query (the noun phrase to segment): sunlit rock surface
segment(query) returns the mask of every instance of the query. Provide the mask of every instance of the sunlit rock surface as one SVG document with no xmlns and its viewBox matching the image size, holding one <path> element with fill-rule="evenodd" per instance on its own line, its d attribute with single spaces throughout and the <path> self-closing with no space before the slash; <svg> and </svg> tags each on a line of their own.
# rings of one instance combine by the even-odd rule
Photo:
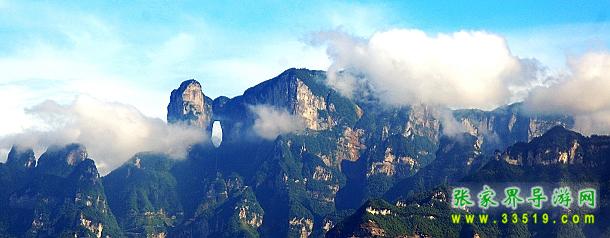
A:
<svg viewBox="0 0 610 238">
<path fill-rule="evenodd" d="M 172 123 L 182 122 L 189 125 L 199 127 L 204 129 L 208 128 L 211 120 L 211 99 L 207 98 L 203 93 L 201 85 L 198 81 L 191 79 L 181 83 L 180 87 L 172 91 L 170 98 L 170 101 L 167 107 L 168 112 L 167 115 L 167 122 Z"/>
</svg>

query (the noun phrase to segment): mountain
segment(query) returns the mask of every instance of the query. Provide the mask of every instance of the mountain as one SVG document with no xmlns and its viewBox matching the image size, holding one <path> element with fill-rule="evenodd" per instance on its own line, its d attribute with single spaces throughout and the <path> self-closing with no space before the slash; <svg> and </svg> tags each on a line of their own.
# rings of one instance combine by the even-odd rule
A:
<svg viewBox="0 0 610 238">
<path fill-rule="evenodd" d="M 210 127 L 212 99 L 204 95 L 200 83 L 195 80 L 188 80 L 181 83 L 180 87 L 171 92 L 170 101 L 167 107 L 167 121 L 171 123 L 178 122 L 183 122 L 190 125 L 206 129 Z"/>
<path fill-rule="evenodd" d="M 401 198 L 409 197 L 414 194 L 431 190 L 440 185 L 456 182 L 473 172 L 477 171 L 481 167 L 486 164 L 489 160 L 483 153 L 481 147 L 481 141 L 476 137 L 466 133 L 450 136 L 444 136 L 440 141 L 435 160 L 412 176 L 402 180 L 390 189 L 383 197 L 391 201 Z"/>
<path fill-rule="evenodd" d="M 416 192 L 403 197 L 389 196 L 394 201 L 393 205 L 383 200 L 370 200 L 328 232 L 327 237 L 348 237 L 354 235 L 360 237 L 385 236 L 420 237 L 457 236 L 472 237 L 476 234 L 485 237 L 511 236 L 516 237 L 530 236 L 537 237 L 604 237 L 610 235 L 610 229 L 606 226 L 610 211 L 608 196 L 610 177 L 606 172 L 610 167 L 610 136 L 595 136 L 587 137 L 558 126 L 527 143 L 520 142 L 497 154 L 482 166 L 474 166 L 475 161 L 481 157 L 461 156 L 462 165 L 448 160 L 445 166 L 441 164 L 432 164 L 419 172 L 406 182 L 398 185 L 403 191 Z M 595 225 L 546 225 L 522 224 L 509 226 L 492 224 L 457 225 L 451 222 L 451 214 L 478 214 L 476 210 L 468 211 L 452 208 L 449 203 L 450 187 L 465 184 L 495 184 L 507 182 L 515 184 L 522 183 L 535 183 L 541 185 L 562 185 L 597 184 L 601 202 L 598 208 L 592 211 L 584 210 L 596 215 Z M 453 152 L 472 154 L 472 149 L 468 146 L 460 148 L 457 146 L 452 148 Z M 417 181 L 423 181 L 421 186 L 435 187 L 417 190 Z M 432 174 L 442 174 L 448 177 L 434 179 Z M 568 210 L 572 214 L 579 214 L 578 210 Z"/>
<path fill-rule="evenodd" d="M 0 165 L 0 183 L 1 189 L 0 216 L 0 231 L 4 236 L 33 237 L 66 237 L 70 236 L 103 237 L 120 237 L 122 233 L 108 205 L 102 181 L 94 162 L 88 156 L 84 146 L 73 144 L 63 147 L 51 147 L 35 162 L 33 150 L 16 147 L 11 148 L 6 164 Z"/>
<path fill-rule="evenodd" d="M 353 214 L 346 218 L 327 233 L 325 237 L 530 237 L 531 235 L 526 225 L 509 223 L 505 224 L 478 223 L 468 224 L 452 224 L 452 215 L 457 214 L 464 216 L 470 214 L 462 210 L 452 208 L 449 202 L 450 187 L 442 186 L 425 192 L 416 194 L 409 199 L 391 204 L 384 200 L 376 199 L 368 201 Z"/>
<path fill-rule="evenodd" d="M 210 98 L 204 95 L 204 84 L 188 79 L 171 92 L 167 115 L 168 123 L 185 124 L 208 132 L 214 120 L 222 124 L 222 144 L 217 148 L 208 140 L 191 146 L 185 159 L 175 160 L 162 153 L 141 152 L 101 179 L 82 145 L 49 148 L 38 160 L 30 149 L 14 147 L 5 163 L 0 165 L 1 208 L 0 233 L 10 236 L 52 236 L 171 237 L 312 237 L 356 235 L 373 236 L 416 235 L 455 236 L 463 233 L 499 235 L 508 231 L 496 227 L 468 228 L 450 224 L 439 218 L 449 216 L 446 192 L 452 184 L 464 181 L 525 179 L 529 166 L 560 166 L 562 173 L 547 173 L 557 178 L 567 174 L 579 180 L 576 171 L 587 168 L 596 168 L 590 178 L 602 179 L 604 137 L 584 137 L 568 131 L 558 131 L 558 125 L 570 128 L 574 124 L 571 116 L 529 114 L 519 102 L 488 111 L 470 109 L 456 110 L 421 104 L 396 107 L 380 104 L 371 94 L 368 98 L 345 97 L 327 85 L 325 72 L 303 69 L 288 69 L 276 77 L 249 88 L 241 96 Z M 423 228 L 418 222 L 434 219 L 434 226 Z M 377 219 L 384 209 L 396 214 Z M 261 135 L 261 130 L 271 130 L 276 136 Z M 288 130 L 280 126 L 286 118 L 290 119 Z M 413 214 L 427 214 L 427 218 L 412 219 Z M 433 209 L 422 204 L 435 204 Z M 561 159 L 553 159 L 556 153 Z"/>
</svg>

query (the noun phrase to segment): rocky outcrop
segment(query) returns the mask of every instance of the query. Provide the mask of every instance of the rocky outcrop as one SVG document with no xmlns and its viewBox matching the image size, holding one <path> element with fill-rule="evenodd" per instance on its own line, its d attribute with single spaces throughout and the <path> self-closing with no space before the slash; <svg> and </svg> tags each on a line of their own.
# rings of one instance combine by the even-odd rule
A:
<svg viewBox="0 0 610 238">
<path fill-rule="evenodd" d="M 298 232 L 299 237 L 302 238 L 307 238 L 312 233 L 314 224 L 312 219 L 308 218 L 301 218 L 293 217 L 289 222 L 290 229 Z"/>
<path fill-rule="evenodd" d="M 528 113 L 523 108 L 521 103 L 516 103 L 507 106 L 501 107 L 492 111 L 484 111 L 472 109 L 454 111 L 454 115 L 456 119 L 461 125 L 465 132 L 477 137 L 482 143 L 482 148 L 487 152 L 491 152 L 494 150 L 501 150 L 512 144 L 519 142 L 529 142 L 534 138 L 540 136 L 553 127 L 560 125 L 567 128 L 573 127 L 573 119 L 566 115 L 536 115 Z"/>
<path fill-rule="evenodd" d="M 587 161 L 586 157 L 592 157 L 594 154 L 607 152 L 608 148 L 603 149 L 591 145 L 600 137 L 591 138 L 585 137 L 575 132 L 567 130 L 560 126 L 556 126 L 540 137 L 536 137 L 529 143 L 518 143 L 508 148 L 499 158 L 512 165 L 542 165 L 565 164 L 576 164 L 593 163 L 593 161 Z"/>
<path fill-rule="evenodd" d="M 365 149 L 365 146 L 362 140 L 364 133 L 364 129 L 353 129 L 348 127 L 344 130 L 342 135 L 337 142 L 337 147 L 335 153 L 336 162 L 334 161 L 333 165 L 339 167 L 343 160 L 353 161 L 357 161 L 359 159 L 361 150 Z"/>
<path fill-rule="evenodd" d="M 38 161 L 37 169 L 42 172 L 46 174 L 50 174 L 65 177 L 69 175 L 80 163 L 88 159 L 88 154 L 86 149 L 84 146 L 77 144 L 71 144 L 64 147 L 54 146 L 50 147 L 45 153 L 43 153 Z"/>
<path fill-rule="evenodd" d="M 296 92 L 296 104 L 294 108 L 294 114 L 300 116 L 305 122 L 306 128 L 317 131 L 318 130 L 323 130 L 331 128 L 334 124 L 333 120 L 329 115 L 325 117 L 320 117 L 318 112 L 321 110 L 327 110 L 327 104 L 324 98 L 319 96 L 314 95 L 312 91 L 309 88 L 302 80 L 297 78 L 296 81 L 297 85 Z M 328 109 L 332 111 L 334 107 L 331 103 Z"/>
<path fill-rule="evenodd" d="M 11 218 L 1 221 L 5 224 L 19 229 L 0 232 L 6 235 L 18 237 L 65 237 L 69 236 L 82 237 L 118 237 L 122 236 L 115 219 L 108 206 L 100 176 L 94 161 L 90 159 L 84 146 L 77 144 L 72 144 L 65 146 L 51 146 L 41 157 L 36 164 L 32 150 L 26 149 L 13 148 L 7 162 L 9 166 L 4 167 L 0 166 L 0 170 L 7 169 L 0 172 L 6 180 L 1 182 L 12 181 L 12 191 L 0 197 L 0 209 Z M 3 186 L 3 190 L 9 189 Z"/>
<path fill-rule="evenodd" d="M 361 232 L 365 233 L 367 238 L 368 237 L 385 237 L 386 235 L 386 231 L 379 226 L 375 221 L 369 220 L 368 221 L 360 226 Z"/>
<path fill-rule="evenodd" d="M 380 162 L 372 162 L 369 170 L 367 173 L 367 177 L 377 174 L 384 174 L 387 176 L 392 176 L 396 174 L 397 170 L 410 171 L 416 168 L 418 162 L 414 159 L 408 156 L 396 157 L 392 152 L 392 147 L 387 147 L 385 153 L 384 160 Z"/>
<path fill-rule="evenodd" d="M 365 208 L 366 212 L 373 215 L 379 215 L 384 216 L 391 215 L 392 213 L 392 211 L 388 209 L 377 209 L 370 206 Z"/>
<path fill-rule="evenodd" d="M 209 128 L 212 117 L 212 105 L 211 107 L 212 100 L 206 97 L 203 92 L 201 85 L 198 81 L 192 79 L 183 82 L 179 87 L 171 92 L 170 101 L 167 107 L 167 121 L 170 123 L 185 123 L 189 125 L 205 129 Z"/>
<path fill-rule="evenodd" d="M 247 199 L 244 203 L 239 206 L 235 208 L 238 212 L 239 220 L 255 229 L 256 229 L 261 226 L 263 222 L 263 218 L 262 214 L 252 210 L 248 204 L 247 203 Z"/>
<path fill-rule="evenodd" d="M 365 139 L 359 144 L 365 144 L 364 151 L 359 155 L 367 160 L 366 171 L 361 171 L 368 177 L 379 174 L 391 177 L 405 178 L 411 175 L 434 160 L 440 137 L 442 133 L 442 109 L 435 107 L 420 104 L 398 108 L 378 108 L 368 105 L 364 109 L 370 113 L 363 117 L 367 123 L 358 124 L 359 129 L 364 131 L 358 135 Z"/>
<path fill-rule="evenodd" d="M 482 156 L 480 147 L 480 143 L 477 138 L 466 133 L 451 136 L 442 136 L 439 141 L 439 147 L 436 153 L 437 158 L 428 165 L 419 170 L 417 173 L 400 181 L 384 195 L 391 201 L 398 200 L 405 197 L 409 193 L 431 189 L 444 183 L 449 183 L 458 181 L 466 176 L 472 171 L 474 171 L 484 164 L 486 160 Z"/>
<path fill-rule="evenodd" d="M 305 128 L 315 131 L 325 130 L 336 126 L 336 121 L 330 114 L 336 111 L 335 105 L 327 101 L 326 95 L 330 89 L 326 88 L 324 92 L 319 90 L 314 90 L 311 86 L 316 86 L 320 87 L 321 82 L 317 81 L 326 76 L 320 71 L 312 71 L 300 69 L 289 69 L 278 76 L 249 89 L 244 92 L 244 104 L 257 105 L 261 104 L 275 106 L 273 107 L 285 109 L 290 113 L 299 117 L 305 123 Z"/>
<path fill-rule="evenodd" d="M 327 232 L 334 227 L 335 224 L 334 223 L 332 220 L 326 218 L 323 220 L 323 224 L 322 229 L 324 232 Z"/>
<path fill-rule="evenodd" d="M 102 223 L 97 223 L 92 221 L 88 219 L 81 213 L 80 216 L 80 225 L 86 229 L 90 232 L 96 236 L 94 237 L 100 238 L 102 237 L 103 225 Z"/>
<path fill-rule="evenodd" d="M 353 214 L 338 223 L 326 233 L 326 237 L 406 237 L 395 229 L 387 225 L 399 224 L 401 218 L 399 218 L 402 212 L 395 212 L 396 208 L 384 201 L 380 200 L 370 200 L 364 204 Z M 409 221 L 415 221 L 411 218 L 408 218 Z"/>
<path fill-rule="evenodd" d="M 7 159 L 6 163 L 10 168 L 15 169 L 22 170 L 31 169 L 35 167 L 37 162 L 32 149 L 21 148 L 18 146 L 13 146 L 10 151 Z"/>
<path fill-rule="evenodd" d="M 561 126 L 566 128 L 570 128 L 572 124 L 567 117 L 563 118 L 549 118 L 547 119 L 534 117 L 529 119 L 528 134 L 527 141 L 530 141 L 536 137 L 542 136 L 545 133 L 550 129 L 556 126 Z"/>
<path fill-rule="evenodd" d="M 316 166 L 315 169 L 314 173 L 312 177 L 315 180 L 326 181 L 330 181 L 332 178 L 332 173 L 320 166 Z"/>
<path fill-rule="evenodd" d="M 410 110 L 403 134 L 404 137 L 419 136 L 429 138 L 433 142 L 438 142 L 441 130 L 440 112 L 438 108 L 433 107 L 425 105 L 413 105 Z"/>
</svg>

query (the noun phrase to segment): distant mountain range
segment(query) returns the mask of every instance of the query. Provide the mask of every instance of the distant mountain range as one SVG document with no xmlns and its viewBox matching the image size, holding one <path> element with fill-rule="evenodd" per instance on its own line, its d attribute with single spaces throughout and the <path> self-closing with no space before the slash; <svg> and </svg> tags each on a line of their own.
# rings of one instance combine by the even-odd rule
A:
<svg viewBox="0 0 610 238">
<path fill-rule="evenodd" d="M 391 107 L 367 98 L 347 98 L 326 85 L 326 72 L 291 68 L 278 76 L 246 90 L 243 95 L 232 98 L 220 97 L 213 99 L 205 96 L 202 85 L 194 80 L 187 80 L 171 93 L 167 117 L 168 123 L 187 124 L 210 133 L 213 121 L 219 121 L 223 130 L 222 144 L 216 149 L 210 140 L 192 146 L 185 160 L 170 159 L 166 154 L 141 152 L 104 177 L 100 176 L 93 160 L 89 158 L 84 146 L 75 144 L 51 147 L 37 159 L 30 148 L 13 147 L 6 162 L 0 165 L 0 237 L 352 237 L 504 237 L 595 236 L 610 235 L 608 203 L 610 136 L 586 137 L 569 130 L 575 122 L 569 115 L 533 115 L 524 111 L 518 102 L 491 111 L 471 110 L 453 110 L 427 105 Z M 452 224 L 450 214 L 471 212 L 452 208 L 449 203 L 450 189 L 461 183 L 486 183 L 527 182 L 554 183 L 597 183 L 601 200 L 595 225 L 486 225 Z M 387 209 L 390 213 L 373 212 Z"/>
</svg>

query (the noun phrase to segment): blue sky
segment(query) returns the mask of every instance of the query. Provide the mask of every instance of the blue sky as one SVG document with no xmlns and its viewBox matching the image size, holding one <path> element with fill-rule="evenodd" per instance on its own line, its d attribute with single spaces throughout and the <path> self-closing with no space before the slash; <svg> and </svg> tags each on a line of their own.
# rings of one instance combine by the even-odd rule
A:
<svg viewBox="0 0 610 238">
<path fill-rule="evenodd" d="M 66 103 L 78 95 L 88 95 L 107 101 L 114 101 L 135 106 L 147 116 L 164 118 L 170 91 L 185 79 L 194 78 L 203 83 L 204 93 L 213 98 L 221 95 L 237 96 L 247 88 L 272 77 L 291 67 L 326 69 L 330 63 L 323 46 L 313 46 L 308 43 L 311 34 L 320 31 L 339 30 L 365 39 L 376 32 L 397 28 L 412 28 L 422 30 L 430 34 L 447 33 L 463 30 L 481 30 L 500 35 L 506 39 L 511 50 L 518 57 L 536 58 L 552 69 L 561 69 L 567 57 L 593 50 L 606 50 L 610 42 L 610 1 L 390 1 L 386 2 L 374 1 L 157 1 L 24 1 L 0 0 L 0 80 L 0 110 L 13 116 L 4 119 L 0 126 L 0 135 L 19 131 L 32 126 L 33 122 L 27 119 L 24 109 L 48 99 Z"/>
</svg>

